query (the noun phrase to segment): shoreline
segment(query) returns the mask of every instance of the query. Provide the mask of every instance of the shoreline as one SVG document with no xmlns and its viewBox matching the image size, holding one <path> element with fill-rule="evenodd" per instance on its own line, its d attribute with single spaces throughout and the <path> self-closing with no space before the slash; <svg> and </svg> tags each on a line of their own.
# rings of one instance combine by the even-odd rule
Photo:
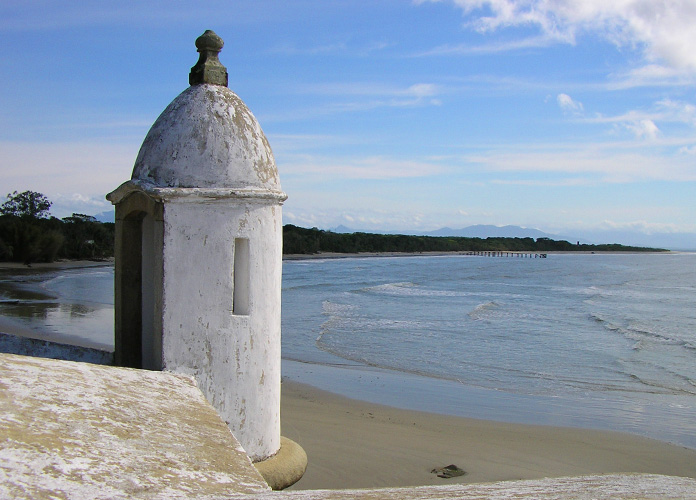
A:
<svg viewBox="0 0 696 500">
<path fill-rule="evenodd" d="M 113 267 L 113 259 L 96 261 L 88 260 L 63 260 L 50 263 L 37 263 L 29 267 L 23 264 L 12 262 L 0 262 L 0 306 L 30 307 L 34 304 L 45 304 L 54 305 L 59 308 L 72 303 L 45 289 L 41 285 L 45 280 L 43 275 L 49 275 L 53 272 L 62 270 L 85 269 L 104 267 Z M 114 347 L 97 341 L 82 337 L 78 334 L 55 331 L 47 328 L 45 324 L 33 317 L 33 313 L 24 313 L 17 315 L 4 314 L 0 315 L 0 333 L 6 334 L 22 338 L 112 352 Z M 113 343 L 113 333 L 111 337 Z"/>
<path fill-rule="evenodd" d="M 282 254 L 283 261 L 312 260 L 356 258 L 420 257 L 469 256 L 476 257 L 464 251 L 434 251 L 432 252 L 366 252 L 352 253 L 322 252 L 314 254 Z M 48 263 L 34 263 L 29 266 L 18 262 L 0 262 L 0 271 L 7 270 L 33 271 L 97 267 L 114 265 L 114 258 L 102 260 L 61 260 Z M 664 251 L 647 251 L 643 252 L 629 251 L 502 251 L 514 254 L 581 255 L 612 255 L 669 254 L 692 253 L 696 251 L 683 251 L 668 250 Z"/>
<path fill-rule="evenodd" d="M 314 254 L 283 254 L 283 261 L 335 259 L 356 258 L 411 257 L 465 256 L 477 257 L 481 255 L 472 255 L 466 251 L 435 251 L 431 252 L 370 252 L 352 253 L 322 252 Z M 589 251 L 585 250 L 579 251 L 507 251 L 503 251 L 512 254 L 532 255 L 536 254 L 555 255 L 615 255 L 666 254 L 691 253 L 687 252 L 669 250 L 661 251 L 647 251 L 643 252 L 633 251 Z M 490 251 L 480 251 L 484 253 Z"/>
<path fill-rule="evenodd" d="M 305 475 L 292 489 L 324 489 L 440 485 L 597 474 L 643 472 L 696 478 L 696 450 L 644 437 L 618 432 L 537 425 L 513 424 L 405 410 L 351 399 L 298 382 L 285 380 L 282 384 L 281 415 L 282 435 L 300 444 L 308 454 L 309 464 Z M 430 470 L 455 464 L 467 473 L 463 476 L 445 479 L 436 476 Z"/>
<path fill-rule="evenodd" d="M 488 412 L 488 416 L 463 417 L 441 412 L 436 405 L 426 406 L 428 413 L 402 408 L 381 396 L 375 400 L 387 405 L 342 396 L 340 387 L 317 389 L 311 381 L 284 376 L 282 384 L 281 415 L 282 435 L 302 445 L 309 457 L 309 467 L 305 477 L 292 489 L 352 488 L 395 486 L 438 485 L 592 474 L 640 472 L 695 477 L 696 449 L 670 443 L 660 437 L 656 439 L 609 430 L 586 429 L 571 422 L 568 427 L 556 427 L 553 418 L 532 420 L 532 424 L 500 422 Z M 113 262 L 65 261 L 29 268 L 0 266 L 11 271 L 18 269 L 36 270 L 107 266 Z M 430 472 L 433 468 L 456 464 L 468 473 L 458 478 L 443 479 Z M 508 400 L 496 409 L 498 415 L 514 414 L 527 407 L 517 408 L 515 401 Z M 7 329 L 22 326 L 12 318 L 0 317 L 0 331 L 13 333 Z M 400 254 L 337 254 L 336 258 L 406 256 Z M 453 394 L 445 392 L 434 395 L 442 401 L 452 400 Z M 368 379 L 366 373 L 355 369 L 355 378 Z M 383 377 L 374 387 L 385 391 Z M 336 378 L 350 383 L 341 371 Z M 474 399 L 469 404 L 481 406 L 481 401 Z M 429 256 L 434 254 L 417 253 L 408 256 Z M 310 258 L 327 258 L 325 253 Z M 18 283 L 22 287 L 33 286 L 29 283 Z M 321 374 L 315 365 L 310 371 Z M 35 338 L 37 331 L 25 333 Z M 459 253 L 436 253 L 445 256 Z"/>
<path fill-rule="evenodd" d="M 98 267 L 112 265 L 114 264 L 114 258 L 102 260 L 60 260 L 48 263 L 44 262 L 40 263 L 34 263 L 29 266 L 18 262 L 0 262 L 0 270 L 23 270 L 25 271 L 40 270 L 71 269 L 76 268 Z"/>
</svg>

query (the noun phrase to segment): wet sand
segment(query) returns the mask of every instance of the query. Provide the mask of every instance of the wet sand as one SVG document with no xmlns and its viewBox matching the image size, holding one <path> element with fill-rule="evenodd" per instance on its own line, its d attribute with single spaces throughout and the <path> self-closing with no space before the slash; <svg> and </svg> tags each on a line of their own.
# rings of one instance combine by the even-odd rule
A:
<svg viewBox="0 0 696 500">
<path fill-rule="evenodd" d="M 46 310 L 50 311 L 52 323 L 59 322 L 72 314 L 76 313 L 73 309 L 78 309 L 77 314 L 82 315 L 83 323 L 90 314 L 83 308 L 73 308 L 72 303 L 43 288 L 42 283 L 51 276 L 52 271 L 72 269 L 108 267 L 113 266 L 113 259 L 96 261 L 84 260 L 66 260 L 47 263 L 35 263 L 30 266 L 14 262 L 0 262 L 0 305 L 8 308 L 0 307 L 0 333 L 41 340 L 99 349 L 113 350 L 113 330 L 111 330 L 109 342 L 102 343 L 74 332 L 57 331 L 46 327 Z M 102 325 L 103 317 L 96 317 L 92 323 Z M 108 321 L 109 325 L 113 325 L 113 315 Z M 95 333 L 90 328 L 88 334 Z"/>
<path fill-rule="evenodd" d="M 592 474 L 637 472 L 696 477 L 696 450 L 633 435 L 606 431 L 504 423 L 403 410 L 350 399 L 292 381 L 283 381 L 281 415 L 282 434 L 300 444 L 309 456 L 309 467 L 304 477 L 293 489 L 381 487 L 483 482 Z M 27 327 L 13 318 L 0 317 L 0 331 L 39 338 L 46 334 Z M 466 471 L 464 476 L 446 479 L 437 477 L 431 470 L 453 464 Z M 109 263 L 81 262 L 63 262 L 41 266 L 52 268 L 104 265 Z M 1 265 L 0 269 L 20 269 L 26 266 Z"/>
<path fill-rule="evenodd" d="M 513 424 L 462 418 L 404 410 L 353 400 L 291 381 L 284 381 L 282 387 L 281 418 L 282 434 L 300 444 L 307 452 L 309 464 L 306 474 L 292 489 L 355 488 L 466 483 L 610 473 L 639 472 L 681 476 L 696 477 L 696 450 L 633 435 L 606 431 Z M 466 471 L 464 476 L 445 479 L 437 477 L 431 470 L 452 464 Z"/>
</svg>

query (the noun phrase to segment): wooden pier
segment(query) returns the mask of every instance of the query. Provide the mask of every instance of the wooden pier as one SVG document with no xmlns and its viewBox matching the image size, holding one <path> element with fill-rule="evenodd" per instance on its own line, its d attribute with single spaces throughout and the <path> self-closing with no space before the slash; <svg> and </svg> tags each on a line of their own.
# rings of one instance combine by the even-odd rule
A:
<svg viewBox="0 0 696 500">
<path fill-rule="evenodd" d="M 528 258 L 547 258 L 547 253 L 542 253 L 510 251 L 470 251 L 465 253 L 465 255 L 483 256 L 490 257 L 505 257 Z"/>
</svg>

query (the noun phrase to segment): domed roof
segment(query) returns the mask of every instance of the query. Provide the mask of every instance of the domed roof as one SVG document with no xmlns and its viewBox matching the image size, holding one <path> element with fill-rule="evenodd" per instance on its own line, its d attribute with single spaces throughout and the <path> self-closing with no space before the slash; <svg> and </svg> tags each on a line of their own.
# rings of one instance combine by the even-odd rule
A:
<svg viewBox="0 0 696 500">
<path fill-rule="evenodd" d="M 269 144 L 257 120 L 239 97 L 226 87 L 227 72 L 217 59 L 217 53 L 222 47 L 222 40 L 211 32 L 207 32 L 196 41 L 202 57 L 191 71 L 190 80 L 192 85 L 178 96 L 161 114 L 150 129 L 141 147 L 133 169 L 132 180 L 163 188 L 258 189 L 277 191 L 281 189 L 274 158 Z"/>
<path fill-rule="evenodd" d="M 134 166 L 132 179 L 149 183 L 158 187 L 189 188 L 256 188 L 280 190 L 280 184 L 272 150 L 258 122 L 240 98 L 226 87 L 208 84 L 190 86 L 170 104 L 153 124 L 142 145 Z"/>
</svg>

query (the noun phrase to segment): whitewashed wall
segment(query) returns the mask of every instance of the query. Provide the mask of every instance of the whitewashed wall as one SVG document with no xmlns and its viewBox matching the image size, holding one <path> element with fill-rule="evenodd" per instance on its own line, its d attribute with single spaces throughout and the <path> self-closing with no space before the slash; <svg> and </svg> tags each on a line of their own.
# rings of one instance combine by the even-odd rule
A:
<svg viewBox="0 0 696 500">
<path fill-rule="evenodd" d="M 202 203 L 198 200 L 180 199 L 165 204 L 164 217 L 163 304 L 163 369 L 193 375 L 209 401 L 218 411 L 254 462 L 277 453 L 280 446 L 280 322 L 282 263 L 282 226 L 280 206 L 261 201 L 225 199 Z M 247 238 L 249 243 L 249 265 L 248 314 L 234 314 L 233 309 L 234 283 L 234 243 L 236 238 Z"/>
</svg>

